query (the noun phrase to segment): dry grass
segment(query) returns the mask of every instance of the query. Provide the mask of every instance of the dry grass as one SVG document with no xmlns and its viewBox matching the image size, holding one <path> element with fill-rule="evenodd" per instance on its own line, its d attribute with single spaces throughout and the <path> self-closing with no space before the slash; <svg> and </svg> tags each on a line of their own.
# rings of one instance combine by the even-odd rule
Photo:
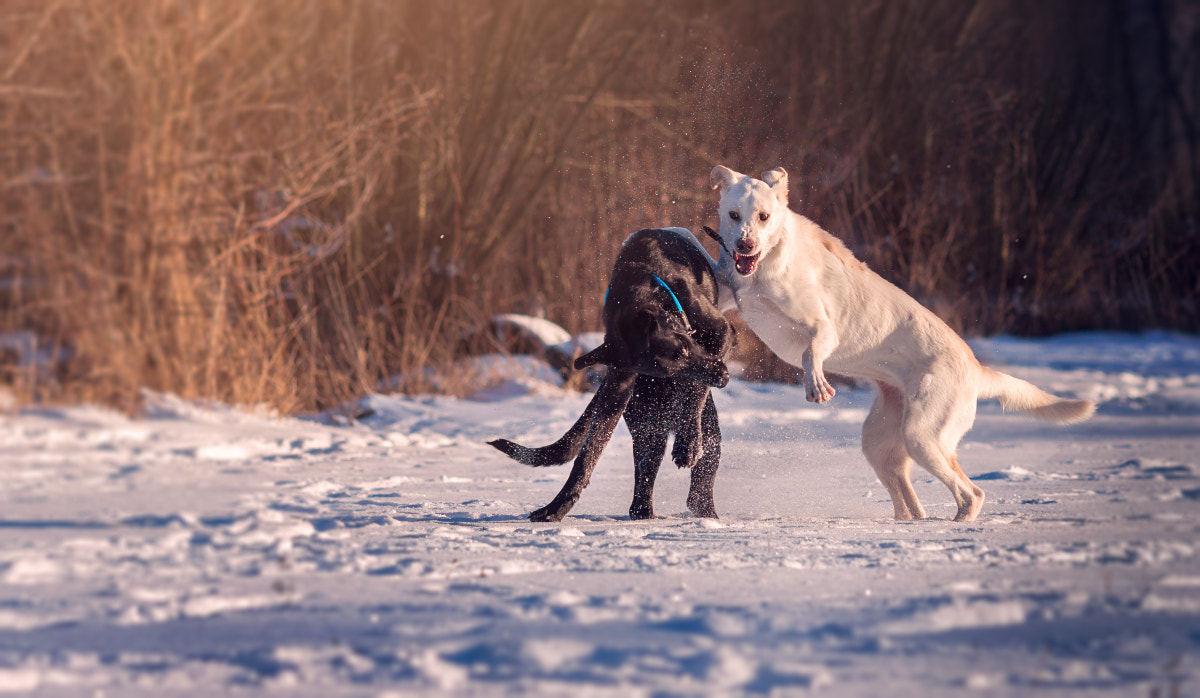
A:
<svg viewBox="0 0 1200 698">
<path fill-rule="evenodd" d="M 1197 39 L 1196 11 L 1182 4 L 1125 18 L 1116 5 L 1082 15 L 1066 4 L 900 1 L 762 3 L 761 12 L 731 11 L 716 3 L 396 1 L 244 0 L 9 0 L 0 13 L 0 329 L 29 328 L 70 357 L 55 376 L 11 380 L 23 399 L 95 400 L 135 408 L 141 387 L 294 411 L 326 407 L 375 386 L 390 375 L 450 363 L 461 334 L 496 311 L 542 313 L 573 330 L 594 329 L 614 249 L 631 230 L 649 225 L 700 226 L 714 209 L 706 172 L 718 161 L 750 173 L 782 164 L 791 171 L 802 210 L 851 243 L 861 257 L 963 330 L 1041 332 L 1090 327 L 1200 329 L 1197 217 L 1196 57 L 1175 48 Z"/>
</svg>

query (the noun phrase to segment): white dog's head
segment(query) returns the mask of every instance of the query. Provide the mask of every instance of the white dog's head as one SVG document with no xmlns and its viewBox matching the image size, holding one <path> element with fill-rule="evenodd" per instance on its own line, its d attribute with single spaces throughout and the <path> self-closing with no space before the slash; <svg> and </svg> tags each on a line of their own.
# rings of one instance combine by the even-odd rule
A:
<svg viewBox="0 0 1200 698">
<path fill-rule="evenodd" d="M 711 171 L 710 179 L 714 188 L 720 188 L 719 214 L 720 218 L 720 236 L 726 249 L 733 255 L 736 269 L 740 275 L 749 276 L 755 272 L 761 259 L 775 247 L 785 232 L 784 225 L 788 208 L 788 174 L 782 167 L 765 172 L 760 180 L 736 172 L 724 166 L 717 166 Z"/>
</svg>

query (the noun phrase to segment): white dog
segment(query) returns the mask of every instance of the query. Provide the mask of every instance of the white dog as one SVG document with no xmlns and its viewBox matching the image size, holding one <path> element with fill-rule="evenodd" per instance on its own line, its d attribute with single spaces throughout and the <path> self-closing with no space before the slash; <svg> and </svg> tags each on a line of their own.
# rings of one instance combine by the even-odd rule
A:
<svg viewBox="0 0 1200 698">
<path fill-rule="evenodd" d="M 836 394 L 824 371 L 873 381 L 878 393 L 863 428 L 863 452 L 891 497 L 897 521 L 926 517 L 909 479 L 913 459 L 950 488 L 958 507 L 955 521 L 971 521 L 979 514 L 985 494 L 963 473 L 955 457 L 959 440 L 973 426 L 978 398 L 998 398 L 1005 409 L 1022 411 L 1063 425 L 1088 419 L 1096 410 L 1092 401 L 1057 398 L 1024 381 L 980 365 L 966 343 L 938 317 L 855 258 L 845 245 L 808 219 L 788 209 L 788 178 L 782 167 L 764 173 L 761 181 L 719 165 L 710 172 L 713 186 L 720 189 L 720 257 L 718 278 L 733 294 L 725 294 L 723 311 L 735 306 L 753 331 L 782 359 L 803 368 L 807 400 L 824 403 Z"/>
</svg>

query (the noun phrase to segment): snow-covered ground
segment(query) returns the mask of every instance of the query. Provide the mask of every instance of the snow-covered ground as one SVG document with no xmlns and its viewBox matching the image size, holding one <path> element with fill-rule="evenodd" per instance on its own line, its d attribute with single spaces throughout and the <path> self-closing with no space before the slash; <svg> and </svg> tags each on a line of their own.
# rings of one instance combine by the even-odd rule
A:
<svg viewBox="0 0 1200 698">
<path fill-rule="evenodd" d="M 591 397 L 556 389 L 552 372 L 501 384 L 472 400 L 368 396 L 356 408 L 373 413 L 346 427 L 152 397 L 146 417 L 134 420 L 94 407 L 30 409 L 0 419 L 0 690 L 28 695 L 145 696 L 280 693 L 290 695 L 701 695 L 822 693 L 828 695 L 1197 695 L 1200 680 L 1200 338 L 1166 334 L 1127 335 L 1087 333 L 1036 341 L 1001 338 L 973 342 L 980 358 L 1050 389 L 1094 398 L 1102 404 L 1093 421 L 1062 429 L 984 404 L 959 460 L 989 496 L 979 521 L 955 525 L 951 497 L 922 471 L 916 486 L 932 520 L 900 523 L 859 451 L 858 431 L 871 397 L 866 390 L 842 390 L 831 406 L 809 406 L 801 388 L 736 382 L 716 394 L 725 441 L 717 488 L 718 522 L 684 514 L 687 474 L 663 465 L 653 522 L 627 520 L 632 474 L 629 433 L 619 429 L 580 503 L 562 524 L 531 524 L 523 515 L 550 500 L 567 473 L 564 468 L 531 469 L 508 460 L 483 442 L 498 435 L 536 445 L 560 436 Z"/>
</svg>

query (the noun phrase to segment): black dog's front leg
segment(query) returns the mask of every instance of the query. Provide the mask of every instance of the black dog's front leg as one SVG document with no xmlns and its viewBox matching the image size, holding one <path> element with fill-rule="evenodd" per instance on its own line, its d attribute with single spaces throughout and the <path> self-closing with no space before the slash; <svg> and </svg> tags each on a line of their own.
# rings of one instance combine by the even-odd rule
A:
<svg viewBox="0 0 1200 698">
<path fill-rule="evenodd" d="M 633 385 L 637 374 L 610 368 L 594 400 L 598 406 L 590 426 L 582 449 L 575 460 L 570 474 L 562 489 L 548 505 L 531 513 L 528 518 L 533 521 L 561 521 L 578 500 L 583 490 L 589 483 L 591 472 L 612 435 L 632 394 Z"/>
<path fill-rule="evenodd" d="M 690 487 L 687 503 L 689 510 L 696 516 L 708 518 L 718 518 L 714 501 L 714 484 L 720 457 L 721 435 L 714 401 L 710 393 L 705 401 L 702 416 L 701 437 L 704 443 L 702 456 L 692 471 Z"/>
<path fill-rule="evenodd" d="M 673 462 L 680 468 L 691 468 L 697 464 L 704 453 L 706 447 L 702 438 L 702 414 L 706 406 L 706 397 L 711 401 L 708 387 L 700 384 L 686 383 L 677 387 L 675 408 L 677 412 L 676 433 L 672 453 Z"/>
</svg>

